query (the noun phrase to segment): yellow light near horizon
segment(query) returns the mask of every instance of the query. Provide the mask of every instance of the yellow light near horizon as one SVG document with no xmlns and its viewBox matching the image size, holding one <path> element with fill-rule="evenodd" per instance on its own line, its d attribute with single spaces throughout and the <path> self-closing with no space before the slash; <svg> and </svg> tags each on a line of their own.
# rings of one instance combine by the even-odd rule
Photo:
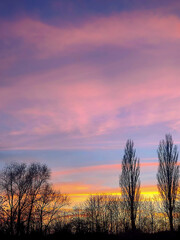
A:
<svg viewBox="0 0 180 240">
<path fill-rule="evenodd" d="M 68 194 L 72 200 L 72 205 L 81 204 L 87 200 L 90 195 L 94 195 L 92 196 L 99 195 L 104 195 L 117 196 L 121 196 L 120 190 L 119 192 L 100 192 L 92 193 L 94 192 L 84 193 L 74 193 Z M 142 194 L 143 198 L 151 198 L 153 201 L 153 197 L 157 197 L 158 195 L 159 194 L 156 186 L 151 186 L 149 187 L 143 187 L 141 191 L 141 196 Z M 143 201 L 143 199 L 140 200 Z M 149 192 L 148 190 L 149 188 Z"/>
</svg>

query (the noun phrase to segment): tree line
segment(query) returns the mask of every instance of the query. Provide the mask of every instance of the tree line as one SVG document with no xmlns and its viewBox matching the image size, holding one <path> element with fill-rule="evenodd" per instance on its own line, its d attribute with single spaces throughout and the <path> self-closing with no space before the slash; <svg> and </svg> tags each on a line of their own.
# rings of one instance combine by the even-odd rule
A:
<svg viewBox="0 0 180 240">
<path fill-rule="evenodd" d="M 140 193 L 140 160 L 136 155 L 136 151 L 132 140 L 127 140 L 122 161 L 122 167 L 119 179 L 119 183 L 121 195 L 119 196 L 102 194 L 98 195 L 90 195 L 86 201 L 68 211 L 70 200 L 69 196 L 55 190 L 50 182 L 51 171 L 46 165 L 38 163 L 33 163 L 29 165 L 22 163 L 12 163 L 8 165 L 1 171 L 0 178 L 0 232 L 12 236 L 30 235 L 34 232 L 44 235 L 60 232 L 70 232 L 74 234 L 83 233 L 99 233 L 118 234 L 122 232 L 132 231 L 133 232 L 142 231 L 148 233 L 152 233 L 164 230 L 169 230 L 172 232 L 180 227 L 180 204 L 178 152 L 177 147 L 173 142 L 171 134 L 167 134 L 164 140 L 160 141 L 157 152 L 158 154 L 159 164 L 157 174 L 157 184 L 161 201 L 155 197 L 153 199 L 149 198 L 143 198 Z"/>
</svg>

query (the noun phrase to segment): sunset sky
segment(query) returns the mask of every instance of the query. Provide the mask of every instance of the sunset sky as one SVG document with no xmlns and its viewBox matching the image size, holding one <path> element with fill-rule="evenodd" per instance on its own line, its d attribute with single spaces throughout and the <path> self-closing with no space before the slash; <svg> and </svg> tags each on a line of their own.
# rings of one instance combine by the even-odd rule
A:
<svg viewBox="0 0 180 240">
<path fill-rule="evenodd" d="M 180 0 L 175 0 L 19 0 L 0 0 L 0 7 L 0 169 L 12 161 L 31 163 L 38 162 L 47 164 L 52 169 L 52 181 L 56 188 L 65 193 L 69 193 L 78 201 L 84 199 L 90 193 L 119 193 L 119 177 L 121 170 L 121 161 L 127 139 L 133 139 L 141 165 L 141 185 L 143 194 L 152 194 L 156 192 L 156 175 L 158 163 L 157 154 L 157 148 L 160 140 L 164 138 L 166 133 L 172 134 L 174 142 L 179 146 L 180 142 Z"/>
</svg>

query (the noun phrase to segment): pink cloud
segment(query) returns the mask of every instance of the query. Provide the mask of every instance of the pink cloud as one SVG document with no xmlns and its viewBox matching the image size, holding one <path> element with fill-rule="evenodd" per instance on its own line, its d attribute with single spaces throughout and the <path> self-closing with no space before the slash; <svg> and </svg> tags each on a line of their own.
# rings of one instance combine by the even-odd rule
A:
<svg viewBox="0 0 180 240">
<path fill-rule="evenodd" d="M 52 26 L 35 19 L 25 18 L 12 23 L 5 22 L 2 26 L 2 38 L 21 38 L 24 42 L 24 48 L 29 48 L 36 50 L 37 57 L 42 57 L 44 58 L 61 53 L 65 54 L 76 51 L 85 51 L 95 47 L 111 45 L 115 46 L 132 47 L 136 47 L 142 44 L 150 44 L 157 45 L 167 43 L 179 42 L 180 36 L 179 27 L 180 29 L 180 19 L 176 16 L 170 15 L 156 14 L 146 11 L 144 12 L 138 12 L 122 13 L 118 15 L 114 15 L 107 17 L 96 18 L 90 19 L 82 24 L 77 26 L 73 25 L 65 27 Z"/>
<path fill-rule="evenodd" d="M 53 171 L 52 173 L 52 177 L 55 178 L 59 176 L 68 175 L 77 174 L 93 172 L 99 172 L 103 171 L 103 173 L 108 172 L 120 171 L 121 167 L 121 164 L 108 164 L 104 165 L 99 165 L 84 167 L 75 168 L 59 171 Z M 140 165 L 141 168 L 157 167 L 158 166 L 158 162 L 141 162 Z"/>
<path fill-rule="evenodd" d="M 22 41 L 20 58 L 27 57 L 26 50 L 34 51 L 35 56 L 48 58 L 57 55 L 71 54 L 75 51 L 78 54 L 100 46 L 111 46 L 127 48 L 139 48 L 139 51 L 150 51 L 143 44 L 157 47 L 150 52 L 152 67 L 147 68 L 143 61 L 139 69 L 134 68 L 129 71 L 130 65 L 126 64 L 127 71 L 117 71 L 122 61 L 112 62 L 110 58 L 108 64 L 90 63 L 78 63 L 51 70 L 43 70 L 38 73 L 30 73 L 24 76 L 12 77 L 6 81 L 14 84 L 8 84 L 0 88 L 0 110 L 4 113 L 11 116 L 16 123 L 13 122 L 3 136 L 3 146 L 9 145 L 13 148 L 60 148 L 59 139 L 42 142 L 38 139 L 49 136 L 63 135 L 61 148 L 77 148 L 77 140 L 90 139 L 95 142 L 93 137 L 97 137 L 96 143 L 105 141 L 100 137 L 133 127 L 150 127 L 154 124 L 166 124 L 168 129 L 179 132 L 180 120 L 179 116 L 180 94 L 180 84 L 179 80 L 180 72 L 178 63 L 169 65 L 169 61 L 162 54 L 161 45 L 168 44 L 167 52 L 171 53 L 174 46 L 179 43 L 180 34 L 179 30 L 180 20 L 177 16 L 161 14 L 156 14 L 148 12 L 131 12 L 113 16 L 90 19 L 82 24 L 62 27 L 49 25 L 34 19 L 26 18 L 12 22 L 6 22 L 1 25 L 2 33 L 0 38 L 6 40 L 20 39 Z M 107 68 L 111 72 L 116 71 L 112 77 L 106 75 Z M 11 62 L 11 57 L 3 65 L 5 69 Z M 156 54 L 160 57 L 156 60 Z M 139 56 L 137 53 L 137 62 Z"/>
<path fill-rule="evenodd" d="M 180 83 L 178 78 L 180 72 L 177 68 L 162 69 L 154 70 L 147 75 L 143 69 L 132 73 L 118 74 L 111 82 L 102 80 L 103 67 L 97 69 L 95 66 L 75 65 L 52 71 L 37 74 L 33 74 L 19 78 L 16 84 L 11 86 L 8 85 L 0 88 L 0 94 L 1 98 L 0 105 L 1 110 L 11 115 L 24 124 L 18 129 L 14 129 L 5 134 L 11 137 L 27 135 L 46 136 L 53 134 L 62 133 L 68 134 L 72 139 L 83 138 L 108 134 L 117 129 L 139 126 L 150 126 L 150 125 L 164 122 L 169 124 L 169 127 L 177 126 L 180 120 L 178 112 L 180 101 Z M 123 113 L 125 108 L 126 110 L 125 116 Z M 121 81 L 121 79 L 126 79 L 126 81 Z M 24 142 L 22 137 L 20 141 Z M 142 82 L 145 77 L 146 81 Z"/>
</svg>

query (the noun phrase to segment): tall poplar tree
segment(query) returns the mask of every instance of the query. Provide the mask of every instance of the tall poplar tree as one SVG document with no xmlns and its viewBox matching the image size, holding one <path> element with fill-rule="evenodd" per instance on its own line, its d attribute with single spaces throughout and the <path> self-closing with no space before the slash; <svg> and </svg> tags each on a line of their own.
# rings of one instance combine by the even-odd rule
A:
<svg viewBox="0 0 180 240">
<path fill-rule="evenodd" d="M 140 169 L 139 160 L 136 156 L 136 151 L 134 148 L 134 144 L 132 140 L 127 140 L 126 147 L 125 145 L 124 155 L 122 161 L 122 172 L 120 176 L 119 182 L 121 189 L 122 199 L 124 202 L 126 211 L 129 216 L 131 223 L 131 228 L 133 232 L 136 228 L 135 222 L 140 196 Z"/>
<path fill-rule="evenodd" d="M 157 184 L 159 192 L 163 202 L 164 209 L 167 215 L 169 220 L 170 230 L 172 231 L 174 230 L 173 221 L 173 213 L 175 209 L 175 205 L 177 197 L 177 193 L 179 185 L 179 167 L 177 163 L 178 161 L 178 154 L 177 147 L 173 142 L 172 137 L 169 133 L 165 136 L 165 140 L 160 141 L 160 143 L 158 149 L 158 153 L 159 165 L 158 169 L 157 178 L 158 184 Z"/>
</svg>

